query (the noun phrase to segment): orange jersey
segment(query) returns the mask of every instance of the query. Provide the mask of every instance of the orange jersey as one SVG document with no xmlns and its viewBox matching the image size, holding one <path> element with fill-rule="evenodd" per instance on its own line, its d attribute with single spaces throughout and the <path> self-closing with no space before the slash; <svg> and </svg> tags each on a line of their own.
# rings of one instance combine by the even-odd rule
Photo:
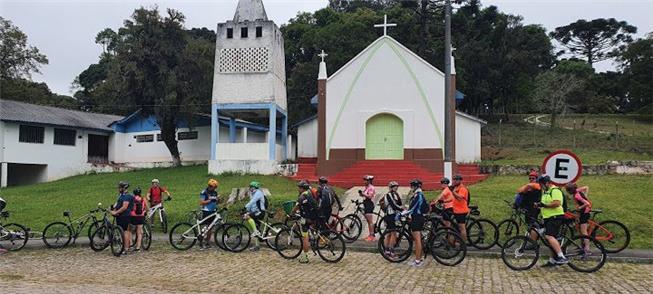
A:
<svg viewBox="0 0 653 294">
<path fill-rule="evenodd" d="M 453 203 L 453 212 L 456 214 L 465 214 L 469 212 L 468 203 L 469 196 L 469 192 L 468 190 L 464 185 L 460 184 L 454 190 L 459 196 L 463 197 L 463 199 L 459 200 L 455 198 L 452 193 Z"/>
<path fill-rule="evenodd" d="M 443 204 L 444 209 L 452 208 L 453 206 L 453 200 L 455 200 L 453 195 L 450 189 L 449 188 L 445 188 L 441 193 L 441 194 L 438 200 L 444 203 Z"/>
</svg>

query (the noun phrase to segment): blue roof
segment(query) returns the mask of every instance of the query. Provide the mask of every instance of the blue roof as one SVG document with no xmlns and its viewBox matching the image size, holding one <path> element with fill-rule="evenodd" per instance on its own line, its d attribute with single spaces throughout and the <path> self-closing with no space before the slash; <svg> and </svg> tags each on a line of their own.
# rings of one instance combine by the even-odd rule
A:
<svg viewBox="0 0 653 294">
<path fill-rule="evenodd" d="M 464 94 L 461 92 L 457 90 L 456 89 L 455 95 L 455 99 L 458 100 L 464 100 L 465 94 Z"/>
</svg>

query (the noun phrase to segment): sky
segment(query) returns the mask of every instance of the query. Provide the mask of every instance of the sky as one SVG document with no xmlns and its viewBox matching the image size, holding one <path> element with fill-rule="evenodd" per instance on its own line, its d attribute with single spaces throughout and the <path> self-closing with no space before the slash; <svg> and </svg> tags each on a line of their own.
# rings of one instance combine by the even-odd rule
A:
<svg viewBox="0 0 653 294">
<path fill-rule="evenodd" d="M 41 82 L 46 82 L 53 92 L 71 96 L 74 90 L 71 85 L 75 77 L 91 64 L 97 62 L 102 49 L 94 40 L 97 33 L 107 27 L 117 30 L 136 8 L 143 6 L 150 7 L 157 5 L 160 9 L 173 8 L 182 12 L 186 17 L 186 28 L 205 27 L 215 30 L 216 24 L 232 18 L 238 0 L 96 0 L 0 0 L 0 16 L 10 20 L 28 36 L 28 43 L 36 47 L 49 58 L 49 64 L 42 66 L 40 74 L 34 74 L 31 79 Z M 481 0 L 484 6 L 494 5 L 506 13 L 522 15 L 526 24 L 541 24 L 549 31 L 580 19 L 613 18 L 624 20 L 638 28 L 637 36 L 641 37 L 649 32 L 653 32 L 653 0 Z M 326 6 L 329 0 L 263 0 L 269 18 L 281 25 L 301 11 L 314 11 Z M 615 66 L 611 60 L 595 64 L 596 71 L 614 70 Z"/>
</svg>

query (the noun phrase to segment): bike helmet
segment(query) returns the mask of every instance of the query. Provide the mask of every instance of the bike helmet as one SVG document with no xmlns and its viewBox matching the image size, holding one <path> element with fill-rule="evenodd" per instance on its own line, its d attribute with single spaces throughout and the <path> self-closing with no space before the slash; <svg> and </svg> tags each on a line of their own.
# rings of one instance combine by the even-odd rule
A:
<svg viewBox="0 0 653 294">
<path fill-rule="evenodd" d="M 418 179 L 414 179 L 410 181 L 410 186 L 413 187 L 421 187 L 422 185 L 422 181 Z"/>
<path fill-rule="evenodd" d="M 151 183 L 154 183 L 159 184 L 160 183 L 158 179 L 157 180 L 156 178 L 152 180 Z"/>
<path fill-rule="evenodd" d="M 398 187 L 399 185 L 399 183 L 395 181 L 390 181 L 388 185 L 388 187 L 392 188 L 393 187 Z"/>
<path fill-rule="evenodd" d="M 0 198 L 0 212 L 2 212 L 4 208 L 5 208 L 7 203 L 6 202 L 3 198 Z"/>
<path fill-rule="evenodd" d="M 567 183 L 565 186 L 566 191 L 568 191 L 570 193 L 575 193 L 577 189 L 577 184 L 573 182 L 569 182 L 571 183 Z"/>
<path fill-rule="evenodd" d="M 374 176 L 370 175 L 365 175 L 363 178 L 364 180 L 371 181 L 374 179 Z"/>
<path fill-rule="evenodd" d="M 142 191 L 140 187 L 137 187 L 137 188 L 133 190 L 133 194 L 136 195 L 141 195 L 142 193 Z"/>
<path fill-rule="evenodd" d="M 453 180 L 462 181 L 463 179 L 464 178 L 460 175 L 458 174 L 453 176 Z"/>
<path fill-rule="evenodd" d="M 441 184 L 445 184 L 449 185 L 450 184 L 450 180 L 446 177 L 443 177 L 440 181 Z"/>
<path fill-rule="evenodd" d="M 129 183 L 125 181 L 121 181 L 118 183 L 118 187 L 123 189 L 127 189 L 129 187 Z"/>
<path fill-rule="evenodd" d="M 252 181 L 251 183 L 250 181 L 249 187 L 252 188 L 252 187 L 258 189 L 260 188 L 260 183 L 256 181 Z"/>
<path fill-rule="evenodd" d="M 214 188 L 218 186 L 219 182 L 217 180 L 213 179 L 209 179 L 207 184 L 208 184 L 209 187 L 213 187 Z"/>
<path fill-rule="evenodd" d="M 551 180 L 549 176 L 547 175 L 542 175 L 538 177 L 537 182 L 540 183 L 546 184 L 550 182 Z"/>
<path fill-rule="evenodd" d="M 328 179 L 326 177 L 322 176 L 321 176 L 318 181 L 320 182 L 318 183 L 328 183 Z"/>
<path fill-rule="evenodd" d="M 309 189 L 310 187 L 309 183 L 303 180 L 301 182 L 300 180 L 297 184 L 298 187 L 301 188 L 305 189 Z"/>
</svg>

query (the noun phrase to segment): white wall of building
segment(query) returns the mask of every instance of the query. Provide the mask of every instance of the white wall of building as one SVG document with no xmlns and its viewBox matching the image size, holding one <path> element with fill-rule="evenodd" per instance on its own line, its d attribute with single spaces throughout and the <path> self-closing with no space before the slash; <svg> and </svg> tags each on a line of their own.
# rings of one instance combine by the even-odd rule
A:
<svg viewBox="0 0 653 294">
<path fill-rule="evenodd" d="M 109 160 L 119 163 L 154 162 L 166 162 L 171 161 L 171 157 L 170 152 L 163 141 L 156 141 L 156 136 L 161 131 L 152 131 L 129 133 L 115 133 L 110 141 L 110 145 L 113 149 L 113 157 Z M 193 140 L 182 140 L 178 141 L 178 146 L 181 156 L 181 161 L 193 161 L 208 160 L 210 152 L 210 126 L 194 127 L 192 131 L 198 132 L 198 138 Z M 229 142 L 229 131 L 228 127 L 220 127 L 220 142 Z M 137 142 L 136 135 L 154 135 L 154 142 Z M 191 131 L 189 128 L 182 128 L 177 131 L 182 132 Z"/>
<path fill-rule="evenodd" d="M 297 158 L 313 158 L 317 157 L 317 137 L 318 127 L 317 118 L 303 124 L 298 127 L 297 154 Z"/>
<path fill-rule="evenodd" d="M 326 116 L 327 148 L 365 148 L 365 122 L 374 115 L 381 113 L 391 113 L 402 119 L 404 126 L 404 148 L 442 148 L 444 135 L 444 75 L 436 69 L 423 61 L 399 43 L 388 37 L 382 37 L 373 43 L 357 57 L 331 76 L 327 82 Z M 301 136 L 298 140 L 304 140 Z"/>
<path fill-rule="evenodd" d="M 455 136 L 456 146 L 456 150 L 455 154 L 457 163 L 466 163 L 477 162 L 481 160 L 481 130 L 482 124 L 477 121 L 461 115 L 457 113 L 456 118 L 456 132 Z"/>
</svg>

